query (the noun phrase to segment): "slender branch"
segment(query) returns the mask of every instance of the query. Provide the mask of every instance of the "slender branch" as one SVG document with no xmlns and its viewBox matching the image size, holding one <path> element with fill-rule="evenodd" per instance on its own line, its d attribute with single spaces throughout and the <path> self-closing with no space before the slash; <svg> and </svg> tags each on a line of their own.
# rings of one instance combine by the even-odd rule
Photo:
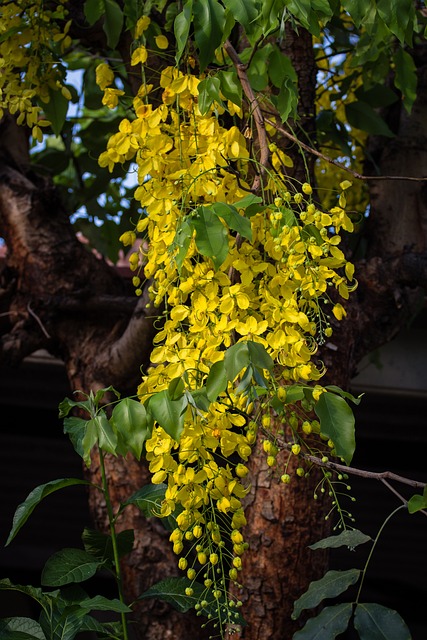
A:
<svg viewBox="0 0 427 640">
<path fill-rule="evenodd" d="M 269 153 L 267 135 L 265 127 L 265 123 L 263 115 L 257 99 L 250 84 L 246 71 L 248 66 L 243 64 L 234 48 L 229 40 L 225 41 L 224 48 L 235 66 L 244 93 L 249 103 L 255 122 L 260 150 L 260 158 L 259 162 L 260 168 L 260 175 L 257 175 L 253 183 L 251 190 L 256 192 L 259 188 L 261 183 L 261 177 L 265 172 L 269 159 Z"/>
<path fill-rule="evenodd" d="M 50 334 L 47 331 L 42 323 L 40 319 L 32 309 L 30 305 L 30 303 L 27 304 L 27 309 L 29 313 L 36 321 L 46 338 L 49 339 L 51 338 Z"/>
<path fill-rule="evenodd" d="M 408 478 L 389 471 L 377 472 L 369 471 L 362 469 L 354 468 L 329 461 L 324 463 L 320 458 L 307 454 L 303 454 L 305 458 L 309 460 L 318 466 L 322 466 L 341 473 L 377 480 L 382 482 L 385 484 L 389 484 L 383 481 L 392 480 L 416 488 L 424 488 L 426 483 Z"/>
<path fill-rule="evenodd" d="M 342 474 L 352 475 L 380 481 L 406 505 L 409 502 L 386 480 L 390 480 L 410 486 L 417 489 L 424 489 L 426 483 L 408 478 L 389 471 L 377 472 L 369 471 L 362 469 L 349 467 L 341 464 L 329 461 L 324 461 L 320 458 L 310 454 L 301 451 L 299 455 L 306 460 L 311 461 L 315 466 L 323 467 Z M 277 438 L 280 446 L 290 451 L 293 443 L 285 442 L 282 438 Z M 427 516 L 427 511 L 421 510 L 420 512 Z"/>
<path fill-rule="evenodd" d="M 265 118 L 264 122 L 272 126 L 284 136 L 298 145 L 307 152 L 351 174 L 356 178 L 364 181 L 379 180 L 396 180 L 420 182 L 427 181 L 427 177 L 403 176 L 393 176 L 389 175 L 375 176 L 367 176 L 360 173 L 327 156 L 306 144 L 301 141 L 282 127 L 272 120 Z"/>
</svg>

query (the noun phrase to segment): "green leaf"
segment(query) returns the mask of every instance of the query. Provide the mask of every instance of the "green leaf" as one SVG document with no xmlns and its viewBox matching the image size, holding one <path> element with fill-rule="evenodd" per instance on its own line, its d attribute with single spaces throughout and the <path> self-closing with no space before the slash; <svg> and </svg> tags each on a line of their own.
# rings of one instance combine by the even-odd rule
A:
<svg viewBox="0 0 427 640">
<path fill-rule="evenodd" d="M 395 64 L 395 74 L 394 83 L 397 89 L 401 92 L 403 104 L 407 112 L 410 113 L 417 95 L 417 73 L 416 66 L 412 57 L 409 53 L 400 48 L 394 53 L 393 60 Z"/>
<path fill-rule="evenodd" d="M 304 393 L 304 388 L 300 385 L 291 385 L 286 387 L 286 395 L 285 404 L 293 404 L 303 399 L 305 394 Z"/>
<path fill-rule="evenodd" d="M 295 83 L 289 78 L 285 78 L 283 82 L 278 95 L 271 97 L 274 104 L 279 112 L 282 122 L 286 122 L 289 117 L 295 117 L 298 100 L 298 92 Z"/>
<path fill-rule="evenodd" d="M 205 412 L 209 411 L 209 408 L 211 403 L 207 395 L 206 391 L 206 387 L 202 387 L 194 391 L 190 393 L 190 392 L 186 390 L 185 394 L 187 398 L 190 405 Z"/>
<path fill-rule="evenodd" d="M 175 60 L 178 65 L 188 41 L 192 18 L 193 6 L 193 0 L 187 0 L 183 7 L 183 9 L 177 16 L 174 22 L 174 32 L 176 43 L 176 53 Z"/>
<path fill-rule="evenodd" d="M 262 203 L 262 198 L 253 194 L 249 194 L 245 196 L 240 200 L 234 203 L 233 206 L 237 209 L 246 209 L 254 205 L 256 205 Z"/>
<path fill-rule="evenodd" d="M 257 50 L 250 60 L 250 65 L 247 71 L 248 79 L 252 88 L 256 91 L 261 91 L 265 90 L 268 84 L 268 58 L 272 48 L 272 45 L 268 44 Z M 247 50 L 247 55 L 249 54 L 250 50 Z M 242 54 L 242 58 L 247 57 Z"/>
<path fill-rule="evenodd" d="M 370 105 L 360 100 L 349 103 L 345 106 L 346 116 L 350 125 L 355 128 L 365 131 L 372 135 L 381 135 L 387 137 L 395 137 L 393 132 L 389 128 L 385 121 L 376 112 Z"/>
<path fill-rule="evenodd" d="M 223 223 L 206 207 L 198 207 L 196 216 L 193 220 L 193 224 L 196 231 L 196 245 L 201 254 L 212 259 L 216 269 L 222 265 L 228 255 L 229 246 L 228 243 L 228 233 Z"/>
<path fill-rule="evenodd" d="M 268 74 L 273 85 L 279 89 L 281 88 L 285 80 L 289 78 L 291 81 L 296 83 L 298 80 L 297 74 L 289 57 L 281 52 L 278 47 L 275 47 L 270 54 L 268 64 Z"/>
<path fill-rule="evenodd" d="M 220 81 L 220 88 L 222 93 L 226 99 L 239 106 L 241 106 L 242 102 L 242 85 L 238 79 L 236 71 L 220 71 L 217 76 Z"/>
<path fill-rule="evenodd" d="M 193 608 L 200 598 L 205 590 L 205 587 L 196 582 L 192 581 L 184 577 L 181 578 L 171 577 L 158 582 L 138 597 L 138 600 L 149 598 L 158 598 L 170 604 L 177 610 L 184 613 Z M 188 597 L 185 593 L 185 589 L 190 586 L 193 590 L 193 595 Z"/>
<path fill-rule="evenodd" d="M 335 385 L 327 385 L 325 388 L 347 399 L 352 401 L 354 404 L 359 405 L 364 394 L 359 395 L 361 396 L 356 397 L 350 393 L 342 390 L 341 388 Z"/>
<path fill-rule="evenodd" d="M 57 602 L 53 602 L 53 606 L 49 613 L 42 611 L 39 621 L 47 638 L 50 640 L 73 640 L 79 632 L 83 623 L 82 616 L 77 613 L 73 609 L 72 611 L 56 607 Z"/>
<path fill-rule="evenodd" d="M 52 555 L 47 561 L 43 569 L 41 577 L 41 584 L 52 587 L 65 585 L 76 582 L 82 582 L 93 576 L 102 564 L 102 562 L 96 559 L 85 551 L 80 549 L 66 548 Z"/>
<path fill-rule="evenodd" d="M 152 395 L 148 402 L 148 407 L 149 411 L 153 417 L 158 423 L 174 440 L 179 441 L 184 425 L 184 415 L 188 402 L 184 394 L 180 399 L 171 400 L 168 390 L 163 390 Z"/>
<path fill-rule="evenodd" d="M 91 461 L 91 451 L 93 447 L 97 444 L 98 438 L 97 424 L 94 420 L 90 420 L 86 422 L 85 428 L 85 432 L 81 441 L 81 444 L 83 452 L 83 459 L 87 467 L 90 467 Z"/>
<path fill-rule="evenodd" d="M 319 399 L 315 405 L 314 410 L 320 421 L 320 429 L 321 433 L 331 439 L 334 444 L 335 449 L 338 456 L 344 459 L 348 466 L 351 462 L 355 449 L 355 421 L 353 413 L 351 409 L 343 397 L 328 392 L 321 394 Z"/>
<path fill-rule="evenodd" d="M 303 629 L 294 634 L 293 640 L 332 640 L 342 633 L 345 632 L 348 626 L 352 612 L 352 603 L 344 603 L 324 608 L 319 615 L 308 620 Z"/>
<path fill-rule="evenodd" d="M 35 621 L 26 617 L 14 617 L 12 618 L 7 618 L 0 620 L 0 640 L 31 640 L 35 639 L 40 640 L 47 640 L 40 625 Z"/>
<path fill-rule="evenodd" d="M 348 12 L 354 21 L 356 26 L 359 27 L 362 23 L 369 10 L 372 5 L 372 0 L 342 0 L 342 4 L 344 9 Z"/>
<path fill-rule="evenodd" d="M 225 21 L 224 9 L 218 0 L 198 0 L 194 4 L 193 8 L 194 18 L 194 36 L 198 49 L 199 57 L 200 71 L 203 72 L 208 64 L 211 62 L 214 57 L 215 49 L 221 44 L 223 36 Z"/>
<path fill-rule="evenodd" d="M 251 341 L 247 341 L 247 346 L 249 351 L 250 361 L 253 366 L 260 370 L 265 369 L 269 371 L 273 370 L 274 365 L 274 361 L 268 353 L 265 348 L 261 343 Z"/>
<path fill-rule="evenodd" d="M 103 0 L 87 0 L 84 4 L 84 12 L 86 19 L 91 26 L 100 19 L 103 14 L 104 7 L 103 6 Z"/>
<path fill-rule="evenodd" d="M 379 108 L 391 105 L 398 100 L 396 93 L 388 87 L 381 84 L 376 84 L 373 86 L 366 90 L 365 90 L 363 86 L 359 87 L 355 92 L 357 98 L 367 103 L 374 108 Z"/>
<path fill-rule="evenodd" d="M 98 444 L 101 449 L 107 452 L 117 456 L 117 450 L 118 438 L 105 414 L 101 412 L 89 422 L 93 422 L 96 426 Z"/>
<path fill-rule="evenodd" d="M 80 418 L 72 417 L 68 418 L 65 418 L 63 422 L 63 429 L 64 433 L 68 435 L 73 446 L 78 455 L 83 458 L 84 455 L 83 440 L 86 430 L 87 421 Z"/>
<path fill-rule="evenodd" d="M 423 495 L 416 494 L 409 499 L 408 504 L 408 510 L 410 514 L 411 514 L 423 509 L 427 509 L 427 484 L 423 491 Z"/>
<path fill-rule="evenodd" d="M 123 445 L 125 449 L 124 456 L 128 450 L 139 460 L 141 456 L 143 444 L 150 435 L 150 430 L 148 425 L 146 408 L 142 403 L 129 398 L 125 398 L 115 405 L 112 414 L 111 421 L 121 441 L 121 446 Z"/>
<path fill-rule="evenodd" d="M 124 506 L 134 504 L 139 508 L 145 517 L 158 517 L 160 512 L 161 504 L 165 497 L 165 492 L 168 486 L 162 483 L 154 485 L 149 484 L 144 486 L 131 496 L 123 505 Z"/>
<path fill-rule="evenodd" d="M 42 606 L 46 606 L 50 599 L 48 595 L 43 593 L 41 589 L 34 587 L 30 585 L 20 585 L 14 584 L 8 579 L 2 579 L 0 582 L 0 590 L 6 590 L 17 591 L 26 595 L 32 598 Z"/>
<path fill-rule="evenodd" d="M 82 535 L 82 539 L 85 551 L 94 558 L 102 562 L 109 559 L 112 564 L 114 561 L 114 554 L 111 536 L 89 528 L 85 528 Z M 134 542 L 134 529 L 122 530 L 116 535 L 119 558 L 126 556 L 132 551 Z"/>
<path fill-rule="evenodd" d="M 52 130 L 55 135 L 59 135 L 61 132 L 65 122 L 69 105 L 68 99 L 63 96 L 60 90 L 49 90 L 49 103 L 43 103 L 42 108 L 46 118 L 50 121 Z"/>
<path fill-rule="evenodd" d="M 216 102 L 220 105 L 225 108 L 225 106 L 221 98 L 220 91 L 220 79 L 215 76 L 208 76 L 198 84 L 198 103 L 201 114 L 205 115 L 213 103 Z"/>
<path fill-rule="evenodd" d="M 116 1 L 117 0 L 103 0 L 104 20 L 103 29 L 107 37 L 107 43 L 110 48 L 113 49 L 117 46 L 123 26 L 124 18 L 122 10 Z"/>
<path fill-rule="evenodd" d="M 411 640 L 411 634 L 405 622 L 396 611 L 378 604 L 364 603 L 359 603 L 356 608 L 354 619 L 354 625 L 359 634 L 360 640 Z"/>
<path fill-rule="evenodd" d="M 159 517 L 161 504 L 165 497 L 165 492 L 167 488 L 166 484 L 161 483 L 157 485 L 147 485 L 135 493 L 127 502 L 122 505 L 123 508 L 130 504 L 134 504 L 141 510 L 145 517 Z M 161 517 L 161 522 L 167 530 L 172 531 L 176 528 L 176 516 L 182 511 L 182 507 L 177 507 L 173 513 L 166 517 Z"/>
<path fill-rule="evenodd" d="M 223 0 L 225 6 L 232 14 L 238 24 L 244 27 L 245 31 L 250 34 L 253 30 L 254 26 L 259 14 L 259 7 L 258 3 L 246 0 Z"/>
<path fill-rule="evenodd" d="M 225 353 L 224 362 L 225 370 L 229 381 L 232 382 L 242 370 L 250 365 L 254 368 L 261 370 L 266 369 L 271 370 L 274 365 L 272 358 L 261 344 L 250 341 L 243 341 L 235 344 L 228 348 Z"/>
<path fill-rule="evenodd" d="M 218 361 L 212 365 L 206 381 L 206 391 L 208 399 L 213 402 L 217 399 L 218 395 L 224 391 L 227 387 L 228 380 L 226 371 L 224 361 Z"/>
<path fill-rule="evenodd" d="M 76 485 L 90 485 L 91 483 L 84 480 L 72 478 L 65 478 L 52 481 L 37 487 L 28 495 L 24 502 L 19 505 L 16 510 L 13 519 L 13 525 L 5 545 L 6 547 L 12 541 L 33 511 L 36 506 L 48 495 L 65 487 Z"/>
<path fill-rule="evenodd" d="M 235 206 L 220 202 L 217 202 L 210 206 L 209 210 L 214 212 L 218 216 L 224 219 L 230 229 L 234 230 L 243 237 L 252 241 L 252 230 L 250 221 L 239 213 Z"/>
<path fill-rule="evenodd" d="M 121 613 L 131 613 L 132 611 L 129 607 L 117 599 L 109 599 L 102 596 L 94 596 L 96 597 L 85 599 L 80 603 L 80 607 L 88 612 L 93 610 L 100 611 L 109 611 Z"/>
<path fill-rule="evenodd" d="M 224 599 L 215 600 L 207 591 L 205 586 L 195 581 L 191 581 L 185 577 L 172 577 L 161 581 L 152 586 L 137 599 L 158 598 L 167 602 L 183 614 L 192 608 L 204 598 L 210 603 L 207 606 L 201 609 L 202 614 L 211 618 L 217 618 L 219 615 L 223 624 L 229 623 L 228 612 Z M 241 625 L 245 625 L 245 621 L 239 613 L 235 620 L 235 624 Z M 185 589 L 190 586 L 194 592 L 191 596 L 185 595 Z"/>
<path fill-rule="evenodd" d="M 351 569 L 343 571 L 338 571 L 332 570 L 327 572 L 321 579 L 311 582 L 307 590 L 294 604 L 294 609 L 292 615 L 292 619 L 297 619 L 302 611 L 302 610 L 316 607 L 324 600 L 328 598 L 333 598 L 345 591 L 350 586 L 356 583 L 359 578 L 360 570 L 356 569 Z"/>
<path fill-rule="evenodd" d="M 339 534 L 327 537 L 309 546 L 310 549 L 314 550 L 318 549 L 335 548 L 346 546 L 352 549 L 357 546 L 372 540 L 373 539 L 369 536 L 356 529 L 350 530 L 346 529 Z"/>
<path fill-rule="evenodd" d="M 405 43 L 412 47 L 412 36 L 416 27 L 414 4 L 411 0 L 377 0 L 377 10 L 378 14 L 384 22 L 389 30 L 397 37 L 402 45 Z"/>
<path fill-rule="evenodd" d="M 176 400 L 182 397 L 185 387 L 184 381 L 181 377 L 177 377 L 172 379 L 168 386 L 168 391 L 170 396 L 172 400 Z"/>
<path fill-rule="evenodd" d="M 239 373 L 250 364 L 250 359 L 249 350 L 247 346 L 247 342 L 240 342 L 233 345 L 226 350 L 224 360 L 224 365 L 228 380 L 232 383 Z"/>
<path fill-rule="evenodd" d="M 178 252 L 175 256 L 175 261 L 177 265 L 178 272 L 181 272 L 182 265 L 185 258 L 186 257 L 191 240 L 194 230 L 194 226 L 187 221 L 185 219 L 178 228 L 171 248 L 174 249 L 179 248 Z"/>
</svg>

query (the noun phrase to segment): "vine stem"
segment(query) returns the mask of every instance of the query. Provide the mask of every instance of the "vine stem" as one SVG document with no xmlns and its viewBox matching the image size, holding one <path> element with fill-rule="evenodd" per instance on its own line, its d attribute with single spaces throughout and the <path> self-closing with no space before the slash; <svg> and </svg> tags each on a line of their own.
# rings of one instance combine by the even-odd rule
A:
<svg viewBox="0 0 427 640">
<path fill-rule="evenodd" d="M 401 505 L 396 508 L 393 512 L 389 514 L 382 524 L 375 538 L 364 567 L 362 572 L 362 576 L 360 582 L 355 602 L 356 605 L 358 603 L 361 592 L 365 578 L 367 569 L 369 564 L 375 548 L 381 534 L 386 525 L 395 514 L 402 509 L 405 508 L 405 505 Z"/>
<path fill-rule="evenodd" d="M 116 532 L 114 515 L 108 487 L 105 466 L 104 455 L 101 449 L 99 449 L 101 474 L 103 490 L 105 498 L 111 536 L 115 569 L 118 588 L 119 599 L 122 604 L 126 604 L 123 595 L 121 571 Z M 122 611 L 121 616 L 121 620 L 123 632 L 123 639 L 128 640 L 128 635 L 126 614 Z"/>
</svg>

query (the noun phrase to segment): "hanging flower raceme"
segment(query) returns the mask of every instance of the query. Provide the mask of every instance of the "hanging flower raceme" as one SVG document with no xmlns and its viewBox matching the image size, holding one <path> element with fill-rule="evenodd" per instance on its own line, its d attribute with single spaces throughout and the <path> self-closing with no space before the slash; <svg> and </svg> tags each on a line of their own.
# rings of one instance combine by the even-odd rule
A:
<svg viewBox="0 0 427 640">
<path fill-rule="evenodd" d="M 313 360 L 319 344 L 332 334 L 331 313 L 339 320 L 346 312 L 331 290 L 346 300 L 356 283 L 352 281 L 354 269 L 339 248 L 341 230 L 352 231 L 352 223 L 345 211 L 345 183 L 336 207 L 322 212 L 313 201 L 311 187 L 307 182 L 295 190 L 275 173 L 270 174 L 262 198 L 254 195 L 248 183 L 251 159 L 246 140 L 237 126 L 223 127 L 218 116 L 225 110 L 216 103 L 202 113 L 199 106 L 199 78 L 168 66 L 160 75 L 161 103 L 156 106 L 147 99 L 152 88 L 145 87 L 133 101 L 134 118 L 124 119 L 99 158 L 99 164 L 112 170 L 116 164 L 134 161 L 138 168 L 139 185 L 134 193 L 143 211 L 134 228 L 121 236 L 124 245 L 132 245 L 139 233 L 145 239 L 129 259 L 138 295 L 144 279 L 151 280 L 149 291 L 154 307 L 164 306 L 162 326 L 155 337 L 150 366 L 137 392 L 155 422 L 146 450 L 153 483 L 167 485 L 160 515 L 178 514 L 170 539 L 189 580 L 199 580 L 205 587 L 198 606 L 205 609 L 212 598 L 226 608 L 226 621 L 233 622 L 235 601 L 228 596 L 224 574 L 237 581 L 246 545 L 240 529 L 246 524 L 242 502 L 248 490 L 246 465 L 260 428 L 268 429 L 266 409 L 274 398 L 276 412 L 285 406 L 286 392 L 277 380 L 273 364 L 277 364 L 287 384 L 318 382 L 325 369 Z M 318 425 L 292 413 L 289 422 L 296 439 L 290 455 L 300 455 L 300 438 L 319 431 Z M 99 86 L 107 91 L 113 77 L 103 64 L 97 72 Z M 273 438 L 265 448 L 268 466 L 275 467 L 278 450 Z M 146 61 L 142 42 L 131 58 L 134 64 Z M 241 109 L 228 103 L 229 110 L 237 114 Z"/>
<path fill-rule="evenodd" d="M 71 39 L 68 33 L 72 21 L 67 22 L 63 28 L 57 25 L 66 19 L 66 0 L 60 0 L 52 6 L 42 0 L 17 0 L 3 3 L 0 12 L 0 119 L 6 109 L 11 115 L 17 115 L 17 124 L 26 124 L 32 131 L 32 136 L 40 142 L 43 137 L 41 128 L 50 125 L 49 120 L 42 116 L 43 109 L 39 103 L 48 104 L 53 92 L 60 92 L 67 101 L 71 99 L 70 91 L 64 84 L 64 70 L 59 63 L 59 56 L 71 45 Z"/>
</svg>

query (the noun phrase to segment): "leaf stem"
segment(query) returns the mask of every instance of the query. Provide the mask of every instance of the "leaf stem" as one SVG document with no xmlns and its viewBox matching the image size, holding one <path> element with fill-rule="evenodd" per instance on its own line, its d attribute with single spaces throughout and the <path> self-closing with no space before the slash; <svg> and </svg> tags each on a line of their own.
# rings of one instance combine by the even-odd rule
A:
<svg viewBox="0 0 427 640">
<path fill-rule="evenodd" d="M 382 524 L 375 538 L 369 554 L 364 567 L 362 571 L 362 575 L 359 586 L 355 602 L 356 605 L 358 603 L 367 570 L 369 564 L 375 548 L 381 534 L 386 525 L 389 521 L 397 512 L 406 507 L 406 505 L 402 504 L 389 514 Z"/>
<path fill-rule="evenodd" d="M 115 527 L 115 520 L 107 482 L 104 455 L 101 449 L 99 449 L 100 463 L 103 490 L 105 498 L 111 536 L 115 569 L 119 599 L 122 604 L 126 604 L 124 598 L 123 593 L 121 571 L 116 532 Z M 128 634 L 126 614 L 127 613 L 121 612 L 121 620 L 123 632 L 123 639 L 128 640 Z"/>
</svg>

